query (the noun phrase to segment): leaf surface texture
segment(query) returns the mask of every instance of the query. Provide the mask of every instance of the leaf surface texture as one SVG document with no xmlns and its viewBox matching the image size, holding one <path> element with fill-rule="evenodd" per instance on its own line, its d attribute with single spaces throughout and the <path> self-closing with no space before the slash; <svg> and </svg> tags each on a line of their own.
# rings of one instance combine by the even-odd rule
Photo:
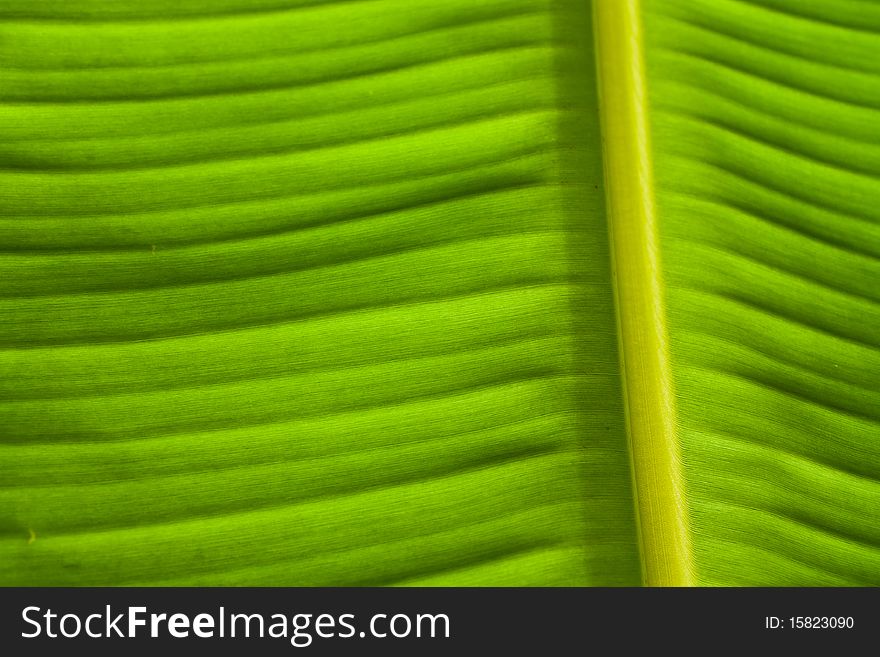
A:
<svg viewBox="0 0 880 657">
<path fill-rule="evenodd" d="M 577 0 L 251 0 L 125 2 L 5 0 L 0 7 L 0 584 L 9 585 L 638 585 L 643 579 L 609 249 L 602 140 L 590 3 Z M 880 12 L 872 4 L 843 0 L 806 4 L 792 0 L 641 0 L 648 112 L 679 448 L 693 548 L 688 560 L 700 585 L 877 585 L 880 567 Z"/>
</svg>

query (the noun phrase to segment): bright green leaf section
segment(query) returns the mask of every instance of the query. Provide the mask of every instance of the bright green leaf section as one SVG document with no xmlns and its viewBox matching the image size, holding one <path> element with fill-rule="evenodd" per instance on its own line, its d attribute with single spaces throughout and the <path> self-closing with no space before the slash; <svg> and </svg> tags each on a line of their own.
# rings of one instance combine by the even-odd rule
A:
<svg viewBox="0 0 880 657">
<path fill-rule="evenodd" d="M 309 2 L 284 1 L 44 2 L 0 2 L 0 371 L 0 581 L 4 584 L 507 584 L 638 584 L 640 576 L 621 397 L 604 212 L 590 17 L 586 3 L 536 0 Z"/>
<path fill-rule="evenodd" d="M 794 0 L 644 0 L 658 200 L 680 425 L 691 509 L 696 572 L 703 584 L 770 585 L 880 585 L 880 129 L 880 5 L 849 0 L 802 1 Z"/>
<path fill-rule="evenodd" d="M 587 0 L 155 0 L 0 0 L 0 584 L 411 585 L 634 585 L 642 582 L 622 392 L 605 208 L 590 4 Z M 669 418 L 680 445 L 697 583 L 713 585 L 880 585 L 880 14 L 880 5 L 856 0 L 641 0 L 659 240 L 677 415 Z"/>
</svg>

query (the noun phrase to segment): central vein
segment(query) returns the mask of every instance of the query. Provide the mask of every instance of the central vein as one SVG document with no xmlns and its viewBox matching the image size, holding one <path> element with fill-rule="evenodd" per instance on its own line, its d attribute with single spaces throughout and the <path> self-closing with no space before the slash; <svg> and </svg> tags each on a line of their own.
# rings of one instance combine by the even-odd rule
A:
<svg viewBox="0 0 880 657">
<path fill-rule="evenodd" d="M 685 586 L 693 584 L 687 510 L 675 422 L 675 408 L 670 369 L 652 178 L 639 5 L 639 0 L 594 0 L 594 19 L 608 223 L 617 317 L 619 347 L 644 583 L 650 586 Z"/>
</svg>

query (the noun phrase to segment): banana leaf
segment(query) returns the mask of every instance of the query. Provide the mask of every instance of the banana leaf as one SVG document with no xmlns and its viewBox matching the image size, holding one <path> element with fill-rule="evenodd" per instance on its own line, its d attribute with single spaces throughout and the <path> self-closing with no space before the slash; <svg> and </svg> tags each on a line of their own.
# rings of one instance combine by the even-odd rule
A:
<svg viewBox="0 0 880 657">
<path fill-rule="evenodd" d="M 0 25 L 0 585 L 426 585 L 431 586 L 880 585 L 880 5 L 854 0 L 166 0 L 1 0 Z"/>
</svg>

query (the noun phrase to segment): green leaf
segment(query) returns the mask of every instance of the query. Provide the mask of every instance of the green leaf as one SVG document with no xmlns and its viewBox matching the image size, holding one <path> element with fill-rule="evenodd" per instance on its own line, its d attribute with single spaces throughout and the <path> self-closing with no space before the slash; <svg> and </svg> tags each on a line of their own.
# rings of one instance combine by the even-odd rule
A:
<svg viewBox="0 0 880 657">
<path fill-rule="evenodd" d="M 853 0 L 595 0 L 361 0 L 160 0 L 153 2 L 3 0 L 0 14 L 0 585 L 877 585 L 880 578 L 880 8 Z"/>
<path fill-rule="evenodd" d="M 657 185 L 678 417 L 693 534 L 694 560 L 701 584 L 842 585 L 880 583 L 880 266 L 880 75 L 880 7 L 840 0 L 821 3 L 726 0 L 645 2 L 645 27 Z"/>
</svg>

